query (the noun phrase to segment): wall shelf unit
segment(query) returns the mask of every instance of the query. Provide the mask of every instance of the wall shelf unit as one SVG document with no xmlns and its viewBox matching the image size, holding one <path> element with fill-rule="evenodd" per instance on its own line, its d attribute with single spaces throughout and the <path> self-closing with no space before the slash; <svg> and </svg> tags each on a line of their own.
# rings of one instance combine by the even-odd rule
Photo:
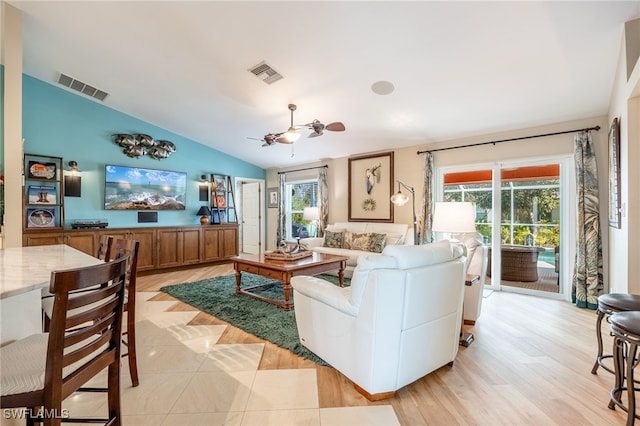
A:
<svg viewBox="0 0 640 426">
<path fill-rule="evenodd" d="M 63 159 L 59 157 L 31 154 L 24 154 L 24 160 L 23 183 L 24 181 L 23 194 L 24 218 L 23 225 L 24 229 L 33 230 L 41 230 L 62 229 L 64 225 L 64 189 L 62 184 L 63 168 L 62 170 Z"/>
<path fill-rule="evenodd" d="M 210 190 L 211 194 L 210 199 L 211 219 L 210 224 L 237 223 L 237 214 L 235 206 L 235 200 L 233 186 L 231 176 L 217 173 L 210 173 Z"/>
</svg>

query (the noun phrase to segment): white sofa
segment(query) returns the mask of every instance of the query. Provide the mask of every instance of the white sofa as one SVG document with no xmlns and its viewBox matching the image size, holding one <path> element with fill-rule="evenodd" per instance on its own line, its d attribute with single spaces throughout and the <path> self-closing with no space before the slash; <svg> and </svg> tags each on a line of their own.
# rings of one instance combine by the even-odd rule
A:
<svg viewBox="0 0 640 426">
<path fill-rule="evenodd" d="M 386 246 L 395 245 L 413 245 L 413 230 L 406 224 L 385 223 L 371 222 L 340 222 L 327 226 L 326 231 L 333 232 L 368 233 L 386 234 Z M 328 247 L 324 246 L 324 237 L 317 238 L 306 238 L 299 240 L 302 244 L 309 249 L 319 253 L 323 253 L 344 256 L 348 258 L 344 276 L 350 278 L 356 265 L 358 257 L 362 255 L 375 255 L 380 253 L 374 253 L 370 251 L 340 247 Z"/>
<path fill-rule="evenodd" d="M 291 281 L 294 292 L 296 321 L 301 343 L 354 382 L 358 391 L 373 401 L 394 396 L 395 391 L 447 364 L 451 364 L 457 355 L 462 316 L 465 259 L 462 255 L 462 246 L 443 241 L 435 244 L 413 246 L 387 246 L 380 256 L 360 256 L 349 287 L 341 288 L 317 277 L 305 276 L 294 277 Z"/>
</svg>

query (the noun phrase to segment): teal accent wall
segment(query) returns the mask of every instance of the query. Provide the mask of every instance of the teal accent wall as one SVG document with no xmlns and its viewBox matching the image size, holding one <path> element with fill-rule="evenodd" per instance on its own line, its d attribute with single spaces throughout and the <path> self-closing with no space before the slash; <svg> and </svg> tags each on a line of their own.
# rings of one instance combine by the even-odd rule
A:
<svg viewBox="0 0 640 426">
<path fill-rule="evenodd" d="M 265 170 L 162 128 L 117 111 L 82 95 L 78 95 L 29 76 L 25 75 L 23 79 L 23 136 L 25 140 L 24 153 L 62 157 L 65 165 L 71 160 L 77 161 L 82 177 L 82 197 L 65 197 L 65 226 L 69 227 L 73 219 L 107 219 L 110 227 L 178 226 L 199 224 L 199 216 L 195 216 L 200 206 L 207 203 L 199 201 L 198 187 L 201 175 L 215 172 L 243 178 L 266 179 Z M 158 211 L 158 223 L 137 223 L 137 211 L 108 211 L 104 209 L 105 164 L 121 165 L 154 169 L 187 172 L 186 211 Z M 114 143 L 112 135 L 118 133 L 147 134 L 156 139 L 172 141 L 178 149 L 168 158 L 160 161 L 144 156 L 136 159 L 127 157 L 119 146 Z"/>
</svg>

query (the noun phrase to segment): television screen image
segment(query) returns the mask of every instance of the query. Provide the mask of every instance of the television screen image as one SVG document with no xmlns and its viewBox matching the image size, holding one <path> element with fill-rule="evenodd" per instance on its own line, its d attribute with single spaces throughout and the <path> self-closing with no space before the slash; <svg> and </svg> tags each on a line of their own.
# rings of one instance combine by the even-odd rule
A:
<svg viewBox="0 0 640 426">
<path fill-rule="evenodd" d="M 110 165 L 105 166 L 105 210 L 185 210 L 186 188 L 186 173 L 182 172 L 166 171 L 133 167 Z"/>
</svg>

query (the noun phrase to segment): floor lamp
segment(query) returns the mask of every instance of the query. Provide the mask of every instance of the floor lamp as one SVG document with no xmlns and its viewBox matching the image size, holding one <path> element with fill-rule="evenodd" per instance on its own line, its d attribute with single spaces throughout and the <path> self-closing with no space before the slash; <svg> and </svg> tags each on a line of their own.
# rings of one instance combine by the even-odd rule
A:
<svg viewBox="0 0 640 426">
<path fill-rule="evenodd" d="M 412 197 L 413 228 L 414 238 L 414 244 L 419 246 L 420 242 L 418 239 L 417 225 L 417 221 L 415 209 L 415 189 L 412 187 L 405 184 L 398 180 L 398 192 L 391 196 L 391 201 L 394 205 L 401 206 L 405 205 L 408 201 L 409 197 L 401 192 L 401 187 L 405 188 L 405 189 L 411 193 Z"/>
</svg>

